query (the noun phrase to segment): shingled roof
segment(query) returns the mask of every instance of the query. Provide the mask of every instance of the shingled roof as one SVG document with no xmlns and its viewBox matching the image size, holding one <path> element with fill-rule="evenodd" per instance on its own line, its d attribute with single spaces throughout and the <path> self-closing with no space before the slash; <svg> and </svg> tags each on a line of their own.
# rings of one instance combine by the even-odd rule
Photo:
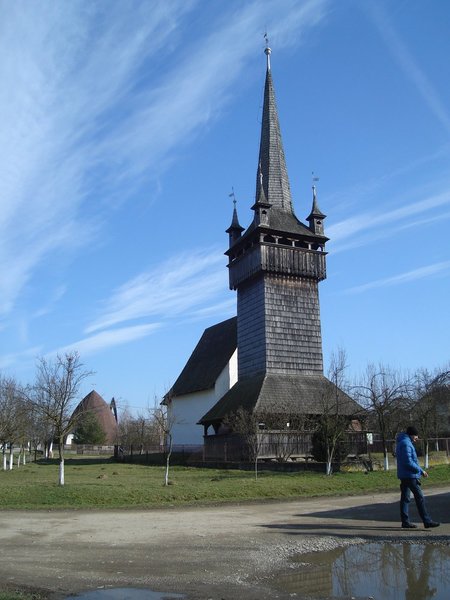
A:
<svg viewBox="0 0 450 600">
<path fill-rule="evenodd" d="M 325 405 L 324 399 L 334 393 L 335 385 L 322 374 L 307 375 L 261 374 L 256 376 L 239 381 L 200 419 L 199 424 L 207 425 L 220 422 L 224 417 L 237 411 L 240 407 L 250 412 L 314 415 L 323 413 Z M 340 404 L 339 409 L 341 413 L 349 416 L 361 413 L 361 406 L 341 390 L 339 390 L 340 398 Z"/>
<path fill-rule="evenodd" d="M 213 388 L 218 377 L 229 361 L 237 346 L 237 318 L 233 317 L 208 328 L 204 332 L 181 373 L 171 389 L 166 396 L 178 396 Z"/>
</svg>

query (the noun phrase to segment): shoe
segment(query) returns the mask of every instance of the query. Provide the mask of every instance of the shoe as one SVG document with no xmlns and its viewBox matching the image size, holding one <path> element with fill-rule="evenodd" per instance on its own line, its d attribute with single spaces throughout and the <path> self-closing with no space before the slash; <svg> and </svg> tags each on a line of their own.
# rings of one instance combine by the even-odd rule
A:
<svg viewBox="0 0 450 600">
<path fill-rule="evenodd" d="M 434 528 L 440 526 L 440 523 L 438 522 L 431 521 L 424 524 L 425 529 L 426 528 Z"/>
<path fill-rule="evenodd" d="M 408 522 L 406 523 L 402 523 L 402 528 L 413 529 L 417 528 L 417 525 L 416 525 L 412 523 Z"/>
</svg>

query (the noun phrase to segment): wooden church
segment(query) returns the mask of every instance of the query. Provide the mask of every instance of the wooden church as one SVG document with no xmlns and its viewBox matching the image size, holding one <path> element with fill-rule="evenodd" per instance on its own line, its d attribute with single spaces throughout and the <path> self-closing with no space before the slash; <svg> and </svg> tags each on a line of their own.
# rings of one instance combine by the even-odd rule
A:
<svg viewBox="0 0 450 600">
<path fill-rule="evenodd" d="M 245 229 L 240 225 L 235 204 L 231 224 L 228 230 L 229 246 L 227 251 L 230 289 L 237 291 L 237 317 L 211 327 L 206 330 L 182 372 L 164 400 L 174 424 L 174 444 L 204 443 L 206 453 L 226 442 L 230 435 L 229 416 L 241 409 L 262 415 L 280 416 L 285 428 L 290 426 L 292 415 L 312 419 L 323 411 L 325 395 L 340 393 L 341 409 L 349 418 L 360 410 L 359 406 L 324 377 L 318 283 L 326 278 L 326 261 L 324 225 L 325 216 L 319 209 L 314 184 L 311 211 L 303 224 L 294 212 L 279 123 L 270 63 L 271 50 L 267 46 L 265 50 L 267 63 L 259 155 L 257 170 L 253 222 Z M 192 431 L 192 437 L 188 440 L 183 432 Z M 194 432 L 194 424 L 204 430 Z"/>
</svg>

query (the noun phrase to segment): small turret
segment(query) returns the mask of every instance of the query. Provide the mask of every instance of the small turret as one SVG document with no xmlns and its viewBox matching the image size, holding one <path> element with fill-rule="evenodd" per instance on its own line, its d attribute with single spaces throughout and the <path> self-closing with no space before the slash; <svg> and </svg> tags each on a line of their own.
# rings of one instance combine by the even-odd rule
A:
<svg viewBox="0 0 450 600">
<path fill-rule="evenodd" d="M 236 206 L 236 200 L 235 196 L 234 189 L 230 195 L 233 199 L 234 208 L 233 209 L 232 221 L 230 227 L 226 231 L 229 235 L 229 246 L 232 246 L 236 240 L 240 238 L 244 229 L 240 224 L 238 218 Z"/>
<path fill-rule="evenodd" d="M 318 179 L 313 177 L 313 183 L 312 187 L 313 193 L 313 200 L 311 212 L 307 219 L 309 223 L 309 229 L 315 234 L 320 235 L 324 235 L 324 230 L 323 221 L 327 216 L 321 212 L 318 206 L 317 199 L 317 195 L 315 182 Z"/>
<path fill-rule="evenodd" d="M 263 183 L 263 176 L 261 168 L 261 165 L 259 165 L 259 193 L 256 203 L 250 208 L 255 211 L 254 221 L 256 226 L 269 226 L 269 210 L 272 205 L 268 202 L 265 193 Z"/>
</svg>

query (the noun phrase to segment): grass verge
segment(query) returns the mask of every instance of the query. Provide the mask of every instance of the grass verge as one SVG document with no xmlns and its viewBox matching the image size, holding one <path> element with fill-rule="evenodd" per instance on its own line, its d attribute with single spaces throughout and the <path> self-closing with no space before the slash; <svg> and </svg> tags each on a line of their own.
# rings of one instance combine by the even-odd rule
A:
<svg viewBox="0 0 450 600">
<path fill-rule="evenodd" d="M 395 471 L 356 472 L 341 472 L 328 477 L 319 473 L 308 472 L 286 473 L 261 471 L 256 481 L 252 471 L 225 470 L 182 467 L 172 467 L 170 473 L 171 485 L 164 487 L 164 471 L 163 467 L 116 463 L 107 458 L 92 458 L 85 459 L 67 459 L 65 465 L 65 486 L 58 486 L 58 461 L 41 461 L 0 473 L 0 509 L 139 509 L 196 504 L 214 504 L 232 502 L 303 498 L 338 495 L 352 495 L 397 490 L 398 486 Z M 436 465 L 429 469 L 430 478 L 423 480 L 424 490 L 430 485 L 450 484 L 450 465 Z"/>
</svg>

